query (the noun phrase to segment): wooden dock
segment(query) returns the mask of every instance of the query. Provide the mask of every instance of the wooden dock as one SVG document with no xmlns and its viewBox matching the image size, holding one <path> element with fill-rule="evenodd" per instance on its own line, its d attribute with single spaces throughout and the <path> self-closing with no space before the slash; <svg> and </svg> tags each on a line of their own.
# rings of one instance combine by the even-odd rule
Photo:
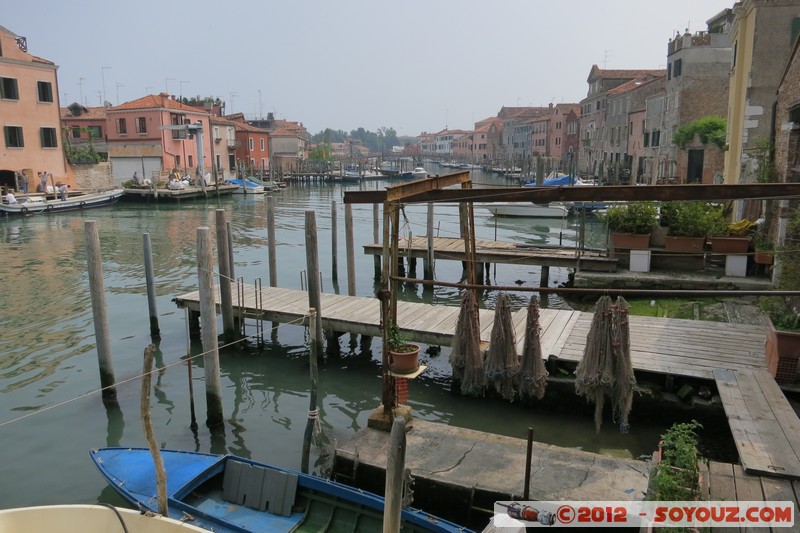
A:
<svg viewBox="0 0 800 533">
<path fill-rule="evenodd" d="M 181 189 L 155 188 L 125 188 L 121 200 L 146 201 L 176 201 L 180 200 L 202 198 L 206 196 L 213 197 L 233 194 L 235 190 L 239 189 L 238 185 L 226 184 L 208 185 L 204 194 L 202 187 L 192 186 Z"/>
<path fill-rule="evenodd" d="M 632 366 L 636 371 L 715 380 L 742 463 L 747 471 L 800 480 L 800 421 L 773 379 L 767 372 L 764 358 L 765 332 L 764 327 L 682 319 L 631 316 L 629 320 Z M 540 315 L 542 356 L 574 364 L 581 362 L 593 314 L 571 310 L 542 309 Z M 306 291 L 277 288 L 262 288 L 260 298 L 256 298 L 255 287 L 246 285 L 241 292 L 244 301 L 234 303 L 234 312 L 237 316 L 275 322 L 307 325 L 308 295 Z M 379 304 L 377 298 L 348 296 L 323 293 L 321 297 L 321 320 L 323 329 L 372 336 L 381 336 Z M 459 307 L 399 301 L 397 321 L 401 331 L 420 343 L 451 346 Z M 522 308 L 512 314 L 519 355 L 522 350 L 527 310 Z M 196 318 L 199 312 L 199 291 L 178 296 L 174 301 L 179 307 L 188 309 Z M 489 341 L 493 327 L 494 311 L 482 309 L 479 313 L 482 341 Z M 240 294 L 232 283 L 232 294 Z"/>
<path fill-rule="evenodd" d="M 739 370 L 715 369 L 714 375 L 744 471 L 750 473 L 784 477 L 800 480 L 800 420 L 771 375 L 764 370 Z"/>
<path fill-rule="evenodd" d="M 509 242 L 484 240 L 476 240 L 476 261 L 480 263 L 507 263 L 572 268 L 580 267 L 581 270 L 589 270 L 615 272 L 617 267 L 617 259 L 595 251 L 583 251 L 579 257 L 574 248 L 522 245 Z M 464 239 L 434 236 L 434 260 L 450 260 L 465 261 Z M 427 236 L 415 236 L 410 240 L 401 238 L 399 242 L 399 255 L 403 257 L 427 258 L 428 242 Z M 382 255 L 383 249 L 382 244 L 366 244 L 363 249 L 367 255 Z"/>
</svg>

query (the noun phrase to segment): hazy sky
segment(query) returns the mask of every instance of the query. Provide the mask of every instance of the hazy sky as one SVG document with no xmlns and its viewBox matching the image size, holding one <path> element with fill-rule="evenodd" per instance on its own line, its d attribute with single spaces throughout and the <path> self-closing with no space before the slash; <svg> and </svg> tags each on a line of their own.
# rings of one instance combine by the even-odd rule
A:
<svg viewBox="0 0 800 533">
<path fill-rule="evenodd" d="M 472 129 L 473 122 L 496 114 L 502 106 L 541 106 L 553 102 L 579 102 L 587 93 L 586 79 L 593 64 L 612 69 L 665 68 L 667 42 L 676 32 L 705 30 L 705 20 L 734 5 L 734 0 L 399 0 L 260 0 L 196 1 L 172 0 L 98 1 L 33 0 L 4 6 L 0 24 L 16 34 L 27 37 L 29 52 L 59 64 L 59 90 L 62 107 L 77 100 L 91 106 L 101 105 L 103 97 L 113 105 L 165 90 L 174 95 L 219 97 L 227 102 L 227 112 L 244 112 L 249 119 L 273 112 L 279 118 L 302 122 L 312 135 L 327 127 L 348 131 L 360 127 L 373 131 L 391 126 L 402 136 L 445 129 Z"/>
</svg>

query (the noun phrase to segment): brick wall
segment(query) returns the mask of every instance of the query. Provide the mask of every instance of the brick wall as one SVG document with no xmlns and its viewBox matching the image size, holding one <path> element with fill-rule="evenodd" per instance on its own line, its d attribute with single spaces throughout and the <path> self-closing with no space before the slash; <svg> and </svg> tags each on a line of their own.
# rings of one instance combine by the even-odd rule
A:
<svg viewBox="0 0 800 533">
<path fill-rule="evenodd" d="M 71 165 L 76 180 L 77 188 L 85 190 L 99 190 L 108 189 L 113 187 L 113 179 L 111 173 L 110 163 L 105 162 L 94 164 L 79 164 Z"/>
</svg>

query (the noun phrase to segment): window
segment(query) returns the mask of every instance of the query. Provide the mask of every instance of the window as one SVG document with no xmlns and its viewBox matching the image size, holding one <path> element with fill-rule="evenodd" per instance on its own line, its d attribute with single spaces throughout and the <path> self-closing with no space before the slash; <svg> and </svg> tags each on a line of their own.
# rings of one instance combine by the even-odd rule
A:
<svg viewBox="0 0 800 533">
<path fill-rule="evenodd" d="M 13 78 L 8 78 L 0 77 L 0 99 L 14 100 L 18 100 L 19 98 L 17 80 Z"/>
<path fill-rule="evenodd" d="M 37 81 L 38 99 L 39 102 L 43 102 L 52 103 L 53 99 L 52 84 L 49 82 L 41 81 Z"/>
<path fill-rule="evenodd" d="M 5 143 L 6 147 L 11 148 L 20 148 L 24 147 L 24 144 L 22 127 L 16 126 L 4 126 L 4 131 Z"/>
<path fill-rule="evenodd" d="M 214 141 L 219 140 L 221 139 L 220 134 L 219 126 L 215 126 L 213 127 L 213 131 Z"/>
<path fill-rule="evenodd" d="M 219 169 L 221 168 L 221 156 L 218 154 L 216 154 L 216 168 Z"/>
<path fill-rule="evenodd" d="M 643 147 L 648 147 L 649 145 L 650 138 L 650 134 L 649 132 L 645 132 L 644 135 L 643 143 Z"/>
<path fill-rule="evenodd" d="M 120 118 L 116 120 L 117 124 L 117 133 L 121 135 L 126 135 L 127 133 L 127 126 L 126 119 L 124 118 Z"/>
<path fill-rule="evenodd" d="M 103 137 L 102 128 L 102 126 L 90 126 L 87 128 L 89 134 L 92 139 L 98 139 Z"/>
<path fill-rule="evenodd" d="M 176 155 L 175 158 L 175 167 L 179 167 L 178 168 L 181 166 L 181 160 L 180 155 Z"/>
<path fill-rule="evenodd" d="M 143 134 L 143 133 L 147 133 L 146 118 L 144 117 L 137 117 L 135 122 L 136 128 L 136 133 Z"/>
<path fill-rule="evenodd" d="M 71 135 L 73 139 L 79 139 L 81 136 L 81 131 L 80 127 L 74 125 L 71 129 Z"/>
<path fill-rule="evenodd" d="M 172 130 L 172 139 L 186 139 L 187 135 L 187 131 L 185 130 Z M 181 115 L 177 114 L 171 114 L 170 119 L 172 125 L 180 125 L 184 124 Z"/>
<path fill-rule="evenodd" d="M 57 148 L 57 143 L 56 128 L 41 127 L 40 130 L 41 146 L 44 148 Z"/>
<path fill-rule="evenodd" d="M 253 137 L 248 139 L 249 143 L 249 149 L 250 151 L 254 151 L 254 141 Z M 253 163 L 254 165 L 254 162 Z"/>
<path fill-rule="evenodd" d="M 674 65 L 673 73 L 676 78 L 680 76 L 682 71 L 682 59 L 676 59 Z"/>
<path fill-rule="evenodd" d="M 652 143 L 652 147 L 656 147 L 659 146 L 660 142 L 660 131 L 657 130 L 652 132 L 652 137 L 651 139 Z"/>
<path fill-rule="evenodd" d="M 262 158 L 261 161 L 261 169 L 264 170 L 266 169 L 266 158 Z M 262 138 L 262 142 L 263 144 L 263 140 Z M 263 151 L 263 148 L 262 149 Z"/>
<path fill-rule="evenodd" d="M 193 157 L 191 154 L 187 156 L 188 163 L 188 167 L 191 168 L 193 168 L 194 167 L 193 162 Z"/>
<path fill-rule="evenodd" d="M 262 137 L 260 140 L 260 150 L 263 152 L 265 149 L 265 141 Z"/>
<path fill-rule="evenodd" d="M 672 63 L 669 63 L 667 66 L 667 79 L 670 80 L 672 79 Z"/>
</svg>

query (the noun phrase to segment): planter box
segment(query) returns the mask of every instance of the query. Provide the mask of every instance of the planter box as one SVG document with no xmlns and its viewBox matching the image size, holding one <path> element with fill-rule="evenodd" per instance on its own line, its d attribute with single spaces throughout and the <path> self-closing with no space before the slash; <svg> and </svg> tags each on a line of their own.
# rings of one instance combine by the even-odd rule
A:
<svg viewBox="0 0 800 533">
<path fill-rule="evenodd" d="M 767 265 L 772 265 L 774 260 L 774 256 L 773 252 L 767 251 L 761 251 L 757 250 L 754 254 L 754 262 L 758 264 Z"/>
<path fill-rule="evenodd" d="M 748 252 L 750 245 L 751 237 L 738 237 L 732 236 L 724 237 L 716 236 L 710 238 L 711 250 L 714 254 L 715 253 L 744 254 Z"/>
<path fill-rule="evenodd" d="M 776 330 L 770 319 L 767 335 L 765 350 L 766 363 L 769 371 L 778 383 L 789 384 L 795 382 L 800 356 L 800 333 Z"/>
<path fill-rule="evenodd" d="M 665 239 L 665 249 L 673 251 L 688 252 L 697 252 L 701 253 L 704 251 L 705 237 L 666 236 Z"/>
<path fill-rule="evenodd" d="M 611 233 L 612 244 L 615 249 L 645 249 L 649 248 L 650 234 Z"/>
</svg>

